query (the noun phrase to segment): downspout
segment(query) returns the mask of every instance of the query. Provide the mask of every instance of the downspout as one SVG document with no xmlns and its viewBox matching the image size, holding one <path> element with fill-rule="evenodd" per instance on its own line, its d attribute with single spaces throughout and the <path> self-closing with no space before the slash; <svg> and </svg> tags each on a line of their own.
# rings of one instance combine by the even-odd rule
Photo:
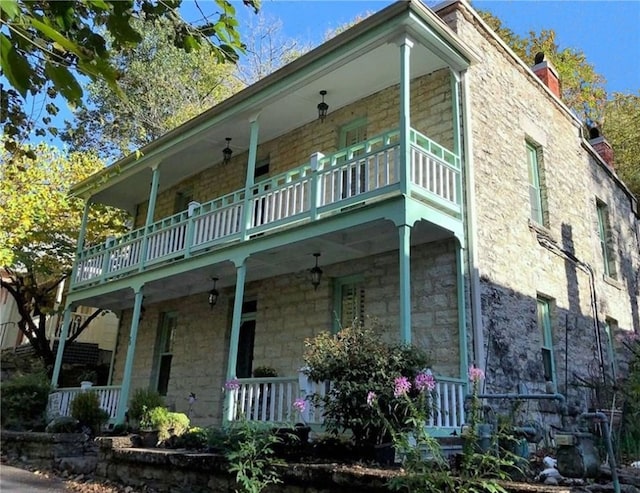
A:
<svg viewBox="0 0 640 493">
<path fill-rule="evenodd" d="M 466 237 L 467 241 L 470 297 L 471 309 L 471 322 L 473 334 L 473 345 L 475 365 L 486 372 L 484 367 L 485 357 L 480 288 L 480 281 L 478 263 L 478 252 L 476 247 L 477 239 L 477 220 L 475 210 L 475 185 L 473 159 L 473 148 L 469 78 L 468 70 L 460 73 L 462 88 L 462 144 L 466 194 L 465 207 L 465 213 L 467 225 L 467 232 Z"/>
</svg>

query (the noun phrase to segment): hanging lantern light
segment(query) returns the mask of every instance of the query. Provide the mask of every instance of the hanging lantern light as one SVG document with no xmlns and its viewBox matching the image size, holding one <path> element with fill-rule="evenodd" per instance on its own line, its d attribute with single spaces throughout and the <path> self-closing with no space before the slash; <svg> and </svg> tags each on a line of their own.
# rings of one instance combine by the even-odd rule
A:
<svg viewBox="0 0 640 493">
<path fill-rule="evenodd" d="M 315 266 L 310 270 L 311 278 L 311 283 L 316 291 L 321 281 L 322 276 L 323 272 L 321 268 L 318 265 L 318 259 L 321 254 L 319 253 L 314 253 L 315 261 Z"/>
<path fill-rule="evenodd" d="M 227 164 L 230 162 L 233 152 L 233 151 L 230 147 L 230 142 L 232 139 L 228 137 L 225 139 L 227 143 L 225 148 L 223 150 L 223 164 Z"/>
<path fill-rule="evenodd" d="M 328 105 L 324 100 L 325 95 L 327 94 L 327 90 L 322 90 L 321 89 L 320 94 L 322 97 L 322 101 L 317 105 L 318 113 L 319 118 L 321 122 L 324 122 L 325 118 L 326 118 L 329 106 Z"/>
<path fill-rule="evenodd" d="M 211 280 L 213 281 L 213 288 L 209 291 L 208 298 L 208 302 L 211 309 L 213 309 L 213 308 L 217 302 L 219 294 L 219 292 L 216 288 L 216 284 L 219 278 L 215 277 L 214 276 Z"/>
</svg>

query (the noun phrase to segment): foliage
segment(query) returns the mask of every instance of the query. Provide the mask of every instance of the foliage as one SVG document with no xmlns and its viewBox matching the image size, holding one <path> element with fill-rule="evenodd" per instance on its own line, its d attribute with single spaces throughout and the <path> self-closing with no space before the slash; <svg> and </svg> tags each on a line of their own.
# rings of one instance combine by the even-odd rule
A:
<svg viewBox="0 0 640 493">
<path fill-rule="evenodd" d="M 260 424 L 242 419 L 233 423 L 229 433 L 233 439 L 230 441 L 232 448 L 226 453 L 226 457 L 229 462 L 229 472 L 235 473 L 237 486 L 241 487 L 235 492 L 252 493 L 258 493 L 264 490 L 268 485 L 281 483 L 276 468 L 280 461 L 274 457 L 273 447 L 281 441 L 271 429 Z"/>
<path fill-rule="evenodd" d="M 6 152 L 0 148 L 0 162 L 4 163 L 0 170 L 0 267 L 4 268 L 7 275 L 0 278 L 0 284 L 15 300 L 20 319 L 17 325 L 49 370 L 53 365 L 54 357 L 46 331 L 47 318 L 57 313 L 58 308 L 55 304 L 55 296 L 59 286 L 70 274 L 80 228 L 83 208 L 82 200 L 68 196 L 68 191 L 72 184 L 79 182 L 104 166 L 92 154 L 78 153 L 66 154 L 43 144 L 29 149 L 34 152 L 35 160 L 24 157 L 9 160 Z M 108 234 L 116 234 L 124 229 L 124 217 L 113 210 L 96 204 L 92 206 L 87 225 L 86 243 L 94 243 Z M 86 319 L 76 332 L 69 337 L 68 342 L 75 340 L 96 316 L 103 312 L 98 310 Z"/>
<path fill-rule="evenodd" d="M 2 382 L 0 389 L 2 397 L 0 401 L 1 419 L 3 427 L 20 430 L 43 429 L 46 423 L 45 416 L 49 394 L 51 390 L 50 380 L 42 369 L 34 373 L 18 374 L 9 380 Z"/>
<path fill-rule="evenodd" d="M 161 429 L 168 429 L 169 417 L 169 411 L 165 406 L 150 407 L 143 406 L 142 414 L 139 420 L 139 429 L 148 431 L 151 430 L 159 431 Z"/>
<path fill-rule="evenodd" d="M 398 475 L 389 481 L 389 488 L 396 491 L 407 491 L 418 493 L 439 493 L 443 492 L 470 493 L 508 493 L 496 480 L 509 478 L 509 470 L 513 470 L 516 464 L 513 454 L 496 452 L 497 448 L 482 452 L 479 447 L 477 428 L 480 423 L 480 402 L 478 398 L 479 384 L 482 374 L 480 370 L 472 368 L 470 374 L 472 389 L 472 404 L 469 416 L 470 421 L 464 433 L 465 442 L 460 469 L 456 477 L 443 456 L 439 444 L 427 431 L 425 424 L 428 416 L 423 405 L 415 403 L 406 391 L 400 397 L 405 399 L 410 411 L 401 427 L 389 422 L 389 426 L 396 451 L 403 461 L 404 474 Z M 387 419 L 378 399 L 370 399 L 371 407 L 377 411 L 383 420 Z M 398 384 L 396 380 L 394 392 L 398 393 Z M 496 434 L 494 447 L 499 438 Z M 393 388 L 389 382 L 388 387 Z"/>
<path fill-rule="evenodd" d="M 169 412 L 168 414 L 166 428 L 160 428 L 159 438 L 162 440 L 167 438 L 170 436 L 181 436 L 189 429 L 190 419 L 185 413 Z"/>
<path fill-rule="evenodd" d="M 278 374 L 274 367 L 264 366 L 259 366 L 254 369 L 253 372 L 254 377 L 257 378 L 278 377 Z"/>
<path fill-rule="evenodd" d="M 612 98 L 605 103 L 604 112 L 604 119 L 602 127 L 603 134 L 608 140 L 615 152 L 614 162 L 616 171 L 639 200 L 640 198 L 640 165 L 638 161 L 640 154 L 640 92 L 636 94 L 614 93 Z"/>
<path fill-rule="evenodd" d="M 78 420 L 79 424 L 88 429 L 92 435 L 96 435 L 100 432 L 101 428 L 109 419 L 109 414 L 100 407 L 100 399 L 98 393 L 94 391 L 85 391 L 77 394 L 71 403 L 70 409 L 72 417 Z"/>
<path fill-rule="evenodd" d="M 530 31 L 527 37 L 521 37 L 502 24 L 501 20 L 486 11 L 478 11 L 483 19 L 528 66 L 534 66 L 534 59 L 537 53 L 542 52 L 557 70 L 561 81 L 562 99 L 566 105 L 570 108 L 587 124 L 601 124 L 603 108 L 606 100 L 605 79 L 595 71 L 594 66 L 588 62 L 585 55 L 582 51 L 571 48 L 560 49 L 555 40 L 556 35 L 554 30 L 542 30 L 538 33 Z"/>
<path fill-rule="evenodd" d="M 75 112 L 73 124 L 67 123 L 66 131 L 60 136 L 76 150 L 96 150 L 106 159 L 113 159 L 141 147 L 240 90 L 244 86 L 232 77 L 235 69 L 233 64 L 220 64 L 210 46 L 186 53 L 172 42 L 171 33 L 174 27 L 165 19 L 152 21 L 137 21 L 132 24 L 145 34 L 144 39 L 134 47 L 126 46 L 114 47 L 112 55 L 113 62 L 121 75 L 117 83 L 127 98 L 122 98 L 115 94 L 103 79 L 88 83 L 87 105 Z"/>
<path fill-rule="evenodd" d="M 150 410 L 154 408 L 164 406 L 164 402 L 162 397 L 157 391 L 149 389 L 140 388 L 136 389 L 129 403 L 128 413 L 129 419 L 136 421 L 140 421 L 146 409 Z"/>
<path fill-rule="evenodd" d="M 140 19 L 163 20 L 170 25 L 169 37 L 172 43 L 187 52 L 196 51 L 204 45 L 208 46 L 213 57 L 219 62 L 235 62 L 243 48 L 238 31 L 235 8 L 228 0 L 216 0 L 213 8 L 219 11 L 205 13 L 198 4 L 204 22 L 198 25 L 191 24 L 182 19 L 179 10 L 183 0 L 160 1 L 148 0 L 88 0 L 45 2 L 36 2 L 24 0 L 3 0 L 0 4 L 0 67 L 11 88 L 0 95 L 0 120 L 4 125 L 5 149 L 10 152 L 20 151 L 19 142 L 29 136 L 35 125 L 32 115 L 26 114 L 27 98 L 44 97 L 46 116 L 41 119 L 44 126 L 36 130 L 36 135 L 57 135 L 58 130 L 52 123 L 52 119 L 59 111 L 54 99 L 60 94 L 72 107 L 82 106 L 84 97 L 79 76 L 85 76 L 94 81 L 103 79 L 114 93 L 123 96 L 118 80 L 122 75 L 113 61 L 112 52 L 121 48 L 138 45 L 143 39 L 141 26 L 134 21 Z M 243 0 L 245 5 L 258 9 L 260 0 Z M 28 151 L 17 155 L 31 155 Z"/>
<path fill-rule="evenodd" d="M 621 448 L 623 453 L 632 458 L 640 456 L 640 335 L 636 333 L 632 333 L 623 339 L 623 344 L 630 353 L 629 372 L 627 377 L 622 386 L 622 390 L 624 395 L 624 413 L 621 437 Z"/>
<path fill-rule="evenodd" d="M 76 433 L 81 431 L 80 424 L 78 420 L 72 417 L 68 416 L 57 416 L 47 424 L 45 431 L 48 433 Z"/>
<path fill-rule="evenodd" d="M 398 377 L 405 376 L 412 380 L 428 365 L 428 359 L 422 351 L 413 346 L 391 345 L 383 342 L 377 334 L 371 330 L 358 327 L 344 329 L 334 335 L 324 331 L 313 339 L 305 341 L 304 372 L 315 382 L 331 381 L 331 389 L 324 397 L 317 394 L 313 397 L 315 403 L 323 407 L 326 430 L 335 433 L 351 429 L 357 446 L 370 445 L 383 442 L 387 425 L 367 403 L 368 392 L 376 393 L 388 422 L 396 424 L 403 423 L 408 410 L 403 400 L 398 400 L 386 383 Z"/>
</svg>

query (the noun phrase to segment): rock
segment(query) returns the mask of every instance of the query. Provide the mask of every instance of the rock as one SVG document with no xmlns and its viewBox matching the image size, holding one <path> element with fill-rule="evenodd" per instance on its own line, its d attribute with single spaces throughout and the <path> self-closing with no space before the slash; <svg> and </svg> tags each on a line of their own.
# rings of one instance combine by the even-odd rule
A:
<svg viewBox="0 0 640 493">
<path fill-rule="evenodd" d="M 558 484 L 558 480 L 554 477 L 550 477 L 552 476 L 548 477 L 544 480 L 543 484 L 548 485 L 552 485 L 557 486 Z"/>
</svg>

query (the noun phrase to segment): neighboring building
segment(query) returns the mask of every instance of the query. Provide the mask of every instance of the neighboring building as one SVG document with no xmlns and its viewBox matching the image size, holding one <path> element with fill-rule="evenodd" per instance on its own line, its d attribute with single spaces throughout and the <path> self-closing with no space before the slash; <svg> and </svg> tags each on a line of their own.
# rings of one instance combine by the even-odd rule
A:
<svg viewBox="0 0 640 493">
<path fill-rule="evenodd" d="M 108 380 L 112 356 L 115 348 L 118 329 L 118 320 L 114 313 L 107 312 L 94 319 L 72 344 L 66 348 L 63 363 L 68 366 L 78 366 L 78 373 L 85 373 L 84 368 L 88 367 L 100 370 L 96 376 L 101 380 Z M 11 349 L 19 356 L 31 354 L 33 350 L 27 338 L 18 328 L 18 323 L 21 319 L 16 302 L 7 289 L 0 287 L 0 350 Z M 77 306 L 71 315 L 68 335 L 72 336 L 95 309 L 87 306 Z M 62 327 L 59 315 L 54 315 L 46 318 L 46 336 L 56 351 Z M 57 291 L 55 302 L 57 307 L 61 304 L 64 292 L 64 286 L 62 283 Z M 3 276 L 3 280 L 10 281 L 8 274 L 4 271 L 0 271 Z M 36 318 L 34 322 L 39 323 Z"/>
<path fill-rule="evenodd" d="M 78 255 L 69 292 L 65 329 L 77 304 L 106 308 L 121 314 L 112 385 L 121 394 L 115 419 L 123 420 L 128 397 L 137 388 L 157 388 L 176 410 L 190 413 L 195 424 L 213 424 L 223 419 L 223 382 L 238 376 L 242 389 L 225 397 L 231 419 L 237 405 L 253 419 L 276 419 L 306 383 L 298 378 L 306 338 L 357 320 L 380 331 L 382 337 L 415 343 L 429 350 L 440 385 L 440 420 L 431 424 L 446 433 L 463 421 L 462 401 L 470 363 L 487 368 L 487 392 L 560 391 L 585 408 L 594 404 L 583 380 L 611 381 L 614 331 L 640 331 L 638 309 L 638 204 L 598 151 L 602 138 L 590 143 L 582 137 L 581 125 L 555 94 L 553 70 L 544 63 L 534 69 L 548 80 L 549 88 L 505 46 L 465 2 L 451 1 L 434 12 L 416 0 L 392 5 L 142 149 L 141 157 L 131 155 L 72 188 L 74 196 L 128 210 L 135 218 L 134 231 L 99 245 L 87 246 Z M 269 401 L 262 401 L 251 369 L 264 365 L 277 369 Z M 311 270 L 317 264 L 323 272 L 319 283 L 312 284 Z M 319 119 L 323 100 L 329 108 Z"/>
</svg>

